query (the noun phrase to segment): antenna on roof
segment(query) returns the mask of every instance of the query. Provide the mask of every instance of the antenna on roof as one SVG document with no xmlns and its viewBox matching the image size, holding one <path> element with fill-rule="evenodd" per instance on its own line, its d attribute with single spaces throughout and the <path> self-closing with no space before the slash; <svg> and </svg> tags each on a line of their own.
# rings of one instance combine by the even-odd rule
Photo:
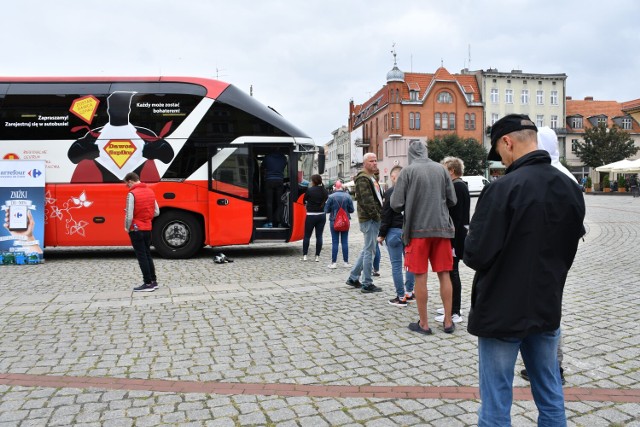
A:
<svg viewBox="0 0 640 427">
<path fill-rule="evenodd" d="M 397 54 L 395 48 L 395 42 L 392 43 L 392 48 L 391 53 L 393 54 L 394 60 L 394 66 L 397 66 L 396 56 Z"/>
<path fill-rule="evenodd" d="M 470 43 L 468 46 L 468 68 L 471 69 L 471 52 Z"/>
<path fill-rule="evenodd" d="M 441 67 L 443 67 L 443 60 L 441 57 Z"/>
</svg>

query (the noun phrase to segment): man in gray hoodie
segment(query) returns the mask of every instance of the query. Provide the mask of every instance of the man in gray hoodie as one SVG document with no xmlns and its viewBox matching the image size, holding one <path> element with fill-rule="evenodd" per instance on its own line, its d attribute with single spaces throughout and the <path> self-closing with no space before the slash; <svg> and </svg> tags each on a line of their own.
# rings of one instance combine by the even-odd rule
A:
<svg viewBox="0 0 640 427">
<path fill-rule="evenodd" d="M 457 202 L 453 183 L 446 169 L 441 165 L 428 158 L 427 145 L 417 139 L 409 145 L 408 156 L 409 165 L 402 170 L 398 178 L 390 200 L 391 208 L 398 212 L 404 211 L 403 239 L 405 244 L 405 268 L 415 274 L 415 294 L 420 320 L 409 324 L 410 330 L 427 335 L 433 333 L 428 325 L 427 304 L 428 299 L 427 282 L 428 263 L 431 262 L 432 270 L 437 273 L 440 285 L 440 292 L 445 311 L 443 326 L 446 333 L 454 333 L 455 327 L 452 318 L 452 285 L 449 274 L 453 266 L 452 249 L 450 239 L 454 237 L 454 226 L 449 214 L 448 206 L 454 206 Z"/>
</svg>

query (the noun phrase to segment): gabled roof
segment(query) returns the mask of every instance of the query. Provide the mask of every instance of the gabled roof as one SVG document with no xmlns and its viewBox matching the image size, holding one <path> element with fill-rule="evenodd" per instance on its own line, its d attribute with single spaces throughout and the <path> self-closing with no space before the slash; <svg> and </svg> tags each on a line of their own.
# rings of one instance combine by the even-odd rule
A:
<svg viewBox="0 0 640 427">
<path fill-rule="evenodd" d="M 566 102 L 566 113 L 567 117 L 576 116 L 581 116 L 587 118 L 602 116 L 607 116 L 607 125 L 611 127 L 614 123 L 612 119 L 629 115 L 622 111 L 623 104 L 616 101 L 579 100 L 568 100 Z M 632 120 L 632 127 L 631 131 L 635 133 L 640 131 L 640 125 L 634 120 Z M 578 129 L 578 131 L 593 127 L 588 120 L 583 120 L 583 129 Z M 567 128 L 571 129 L 571 123 L 567 121 Z"/>
<path fill-rule="evenodd" d="M 481 95 L 475 75 L 469 74 L 452 74 L 443 67 L 439 67 L 434 74 L 424 73 L 405 73 L 404 78 L 404 83 L 394 82 L 390 84 L 400 85 L 401 91 L 401 100 L 410 100 L 409 90 L 417 90 L 419 99 L 423 99 L 435 82 L 444 82 L 444 81 L 457 83 L 463 93 L 467 93 L 474 94 L 474 102 L 481 102 Z M 362 104 L 354 106 L 354 112 L 356 119 L 354 123 L 354 127 L 378 110 L 385 107 L 389 102 L 389 93 L 388 88 L 389 84 L 386 84 L 374 95 Z"/>
</svg>

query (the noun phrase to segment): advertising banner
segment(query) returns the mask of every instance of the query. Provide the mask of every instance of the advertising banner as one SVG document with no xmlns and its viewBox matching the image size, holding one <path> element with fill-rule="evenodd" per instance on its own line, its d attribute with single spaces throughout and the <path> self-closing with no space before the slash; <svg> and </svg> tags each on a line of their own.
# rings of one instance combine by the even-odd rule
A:
<svg viewBox="0 0 640 427">
<path fill-rule="evenodd" d="M 18 265 L 37 264 L 43 262 L 44 233 L 45 181 L 45 161 L 30 161 L 9 160 L 0 162 L 0 193 L 1 213 L 4 225 L 0 230 L 0 265 Z"/>
</svg>

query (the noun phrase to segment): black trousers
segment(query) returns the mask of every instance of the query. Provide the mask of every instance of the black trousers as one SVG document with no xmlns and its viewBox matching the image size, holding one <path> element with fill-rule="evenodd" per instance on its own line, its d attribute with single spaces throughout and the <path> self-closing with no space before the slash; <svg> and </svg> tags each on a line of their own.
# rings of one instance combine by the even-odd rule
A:
<svg viewBox="0 0 640 427">
<path fill-rule="evenodd" d="M 150 284 L 156 281 L 155 267 L 152 259 L 150 250 L 151 242 L 151 231 L 130 231 L 129 234 L 133 249 L 136 256 L 143 276 L 144 284 Z"/>
<path fill-rule="evenodd" d="M 271 223 L 275 226 L 281 222 L 281 200 L 284 190 L 284 185 L 282 180 L 270 180 L 265 182 L 265 192 L 266 212 L 267 222 Z"/>
<path fill-rule="evenodd" d="M 450 276 L 452 284 L 452 314 L 456 314 L 460 315 L 461 303 L 461 282 L 459 272 L 459 264 L 460 258 L 456 257 L 453 257 L 453 268 L 450 272 Z"/>
</svg>

